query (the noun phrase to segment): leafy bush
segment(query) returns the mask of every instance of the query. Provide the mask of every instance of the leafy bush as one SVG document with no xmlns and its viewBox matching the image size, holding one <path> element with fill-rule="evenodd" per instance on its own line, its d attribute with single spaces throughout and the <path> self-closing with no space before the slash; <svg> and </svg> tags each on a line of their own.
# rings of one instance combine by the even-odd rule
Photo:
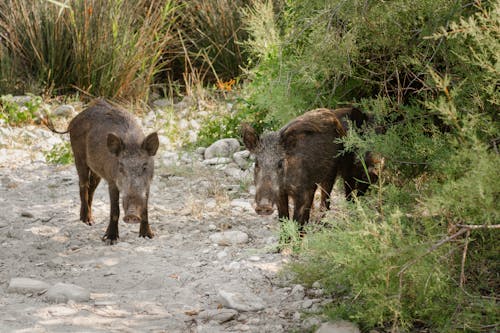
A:
<svg viewBox="0 0 500 333">
<path fill-rule="evenodd" d="M 0 97 L 0 119 L 6 122 L 11 125 L 20 125 L 32 123 L 36 117 L 36 113 L 38 112 L 40 107 L 42 103 L 42 99 L 37 96 L 30 96 L 27 100 L 20 103 L 16 101 L 12 95 L 5 95 Z"/>
<path fill-rule="evenodd" d="M 351 36 L 356 47 L 346 53 L 351 67 L 340 76 L 329 103 L 336 104 L 335 98 L 356 98 L 361 106 L 374 116 L 374 129 L 366 136 L 351 131 L 344 141 L 346 149 L 373 150 L 384 156 L 386 167 L 372 196 L 367 196 L 339 208 L 340 213 L 325 221 L 327 229 L 309 234 L 299 252 L 300 260 L 290 266 L 300 282 L 310 284 L 319 280 L 336 298 L 327 312 L 332 318 L 341 317 L 359 322 L 363 328 L 381 327 L 407 331 L 418 329 L 443 332 L 495 330 L 500 319 L 496 306 L 499 287 L 497 253 L 500 246 L 498 235 L 500 184 L 497 170 L 500 160 L 497 144 L 500 133 L 498 118 L 498 70 L 500 5 L 498 1 L 470 8 L 466 6 L 459 8 L 453 3 L 420 1 L 416 6 L 414 16 L 409 15 L 410 2 L 401 0 L 389 2 L 367 2 L 367 8 L 356 7 L 359 3 L 355 1 L 333 8 L 321 1 L 313 1 L 311 7 L 297 7 L 291 14 L 299 22 L 311 22 L 307 13 L 323 13 L 332 20 L 349 7 L 352 15 L 340 21 L 345 29 L 342 38 L 361 29 L 364 33 Z M 307 61 L 300 52 L 313 52 L 318 48 L 299 38 L 288 46 L 296 57 L 288 61 L 285 48 L 283 61 L 289 62 L 288 68 L 301 68 Z M 320 85 L 315 103 L 308 93 L 300 96 L 311 105 L 321 101 L 326 90 Z M 304 83 L 300 70 L 290 75 L 292 84 Z M 304 34 L 314 34 L 320 16 Z M 371 20 L 373 12 L 382 17 L 378 23 Z M 276 101 L 284 97 L 268 96 Z M 396 27 L 402 30 L 402 34 L 396 34 Z M 417 30 L 416 22 L 424 23 Z M 390 14 L 394 22 L 386 20 Z M 308 69 L 305 73 L 319 73 Z M 364 26 L 365 21 L 375 26 Z M 349 22 L 360 22 L 352 27 Z M 361 67 L 365 59 L 371 60 Z M 365 82 L 362 87 L 355 82 Z M 338 74 L 338 66 L 332 72 Z"/>
<path fill-rule="evenodd" d="M 71 146 L 69 142 L 65 142 L 63 143 L 54 145 L 51 150 L 45 152 L 45 157 L 47 162 L 53 164 L 69 164 L 73 162 L 73 156 L 71 150 Z"/>
</svg>

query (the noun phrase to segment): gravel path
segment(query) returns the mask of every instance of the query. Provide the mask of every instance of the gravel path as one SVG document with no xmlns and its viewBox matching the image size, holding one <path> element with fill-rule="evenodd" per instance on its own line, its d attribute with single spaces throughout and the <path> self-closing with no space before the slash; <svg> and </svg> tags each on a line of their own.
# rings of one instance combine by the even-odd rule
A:
<svg viewBox="0 0 500 333">
<path fill-rule="evenodd" d="M 277 216 L 266 218 L 257 217 L 251 207 L 251 198 L 244 180 L 232 178 L 194 159 L 180 166 L 164 165 L 160 154 L 151 191 L 150 208 L 150 222 L 156 237 L 149 239 L 138 238 L 138 225 L 126 225 L 120 221 L 120 241 L 112 247 L 100 241 L 107 225 L 109 210 L 107 183 L 101 183 L 95 194 L 94 209 L 95 225 L 90 227 L 78 221 L 79 205 L 78 182 L 74 165 L 54 166 L 45 164 L 37 145 L 58 140 L 49 132 L 35 127 L 0 132 L 0 303 L 0 332 L 303 332 L 315 322 L 302 316 L 300 311 L 317 309 L 324 300 L 319 297 L 321 290 L 305 290 L 299 285 L 289 285 L 279 271 L 287 258 L 275 252 L 278 232 Z"/>
</svg>

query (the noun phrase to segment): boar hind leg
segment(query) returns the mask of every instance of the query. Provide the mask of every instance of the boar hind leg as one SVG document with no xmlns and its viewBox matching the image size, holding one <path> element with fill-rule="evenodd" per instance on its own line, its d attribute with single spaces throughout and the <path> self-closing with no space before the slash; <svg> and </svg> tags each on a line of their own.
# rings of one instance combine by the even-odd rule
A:
<svg viewBox="0 0 500 333">
<path fill-rule="evenodd" d="M 75 164 L 77 171 L 79 179 L 79 188 L 81 205 L 80 214 L 80 220 L 88 225 L 93 225 L 89 200 L 89 189 L 90 185 L 89 182 L 90 170 L 84 159 L 77 156 L 75 156 Z"/>
<path fill-rule="evenodd" d="M 304 225 L 308 222 L 313 201 L 314 198 L 315 188 L 311 189 L 308 189 L 296 196 L 294 203 L 294 210 L 293 219 L 298 222 L 299 226 L 299 230 L 302 234 Z"/>
<path fill-rule="evenodd" d="M 119 191 L 117 187 L 113 184 L 109 183 L 108 186 L 110 198 L 110 203 L 111 207 L 110 212 L 110 221 L 108 225 L 107 229 L 103 237 L 102 236 L 103 241 L 109 240 L 111 245 L 115 243 L 119 237 L 118 227 L 119 213 L 120 215 L 119 208 Z"/>
<path fill-rule="evenodd" d="M 97 174 L 92 171 L 90 171 L 89 179 L 88 196 L 88 213 L 89 219 L 93 224 L 92 207 L 93 198 L 95 190 L 99 184 L 101 179 Z"/>
</svg>

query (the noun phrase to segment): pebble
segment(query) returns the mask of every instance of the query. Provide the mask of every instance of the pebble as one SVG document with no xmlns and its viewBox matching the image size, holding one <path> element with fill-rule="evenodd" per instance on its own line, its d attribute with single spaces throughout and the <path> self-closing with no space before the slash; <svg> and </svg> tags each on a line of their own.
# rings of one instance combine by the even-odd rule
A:
<svg viewBox="0 0 500 333">
<path fill-rule="evenodd" d="M 215 165 L 228 164 L 233 161 L 229 158 L 225 157 L 213 157 L 215 158 L 205 159 L 202 163 L 205 165 Z"/>
<path fill-rule="evenodd" d="M 234 153 L 233 155 L 233 159 L 235 162 L 241 169 L 245 170 L 249 168 L 252 164 L 253 162 L 249 160 L 250 154 L 251 153 L 247 150 L 242 150 L 244 151 L 239 151 Z"/>
<path fill-rule="evenodd" d="M 297 301 L 302 300 L 305 296 L 305 290 L 303 286 L 298 284 L 292 288 L 292 289 L 290 293 L 290 299 L 293 300 Z"/>
<path fill-rule="evenodd" d="M 243 232 L 234 230 L 235 231 L 228 231 L 215 233 L 209 236 L 209 238 L 211 242 L 216 244 L 225 246 L 238 244 L 242 244 L 247 243 L 249 238 L 247 234 Z"/>
<path fill-rule="evenodd" d="M 232 309 L 221 308 L 223 309 L 210 310 L 206 310 L 202 311 L 198 314 L 198 318 L 204 320 L 209 321 L 213 320 L 217 322 L 218 323 L 223 323 L 228 321 L 234 318 L 238 313 L 236 310 Z"/>
<path fill-rule="evenodd" d="M 234 138 L 228 138 L 224 139 L 221 139 L 215 142 L 211 146 L 207 147 L 204 153 L 204 156 L 206 160 L 218 157 L 223 157 L 231 159 L 232 155 L 239 150 L 240 146 L 239 141 Z"/>
<path fill-rule="evenodd" d="M 62 283 L 58 283 L 53 286 L 49 288 L 45 296 L 49 301 L 57 302 L 59 303 L 63 302 L 67 302 L 68 300 L 72 300 L 78 302 L 84 302 L 90 300 L 90 292 L 86 289 L 79 286 L 72 284 Z"/>
<path fill-rule="evenodd" d="M 336 322 L 332 322 L 322 323 L 318 330 L 317 329 L 316 333 L 360 333 L 360 331 L 358 327 L 353 323 L 346 321 L 338 321 Z"/>
<path fill-rule="evenodd" d="M 248 293 L 243 294 L 238 292 L 232 292 L 221 290 L 219 290 L 219 300 L 223 306 L 240 311 L 247 311 L 245 312 L 254 311 L 258 311 L 264 309 L 265 305 L 262 299 L 255 295 Z"/>
<path fill-rule="evenodd" d="M 43 281 L 38 280 L 29 278 L 12 278 L 9 283 L 7 290 L 8 292 L 13 293 L 25 294 L 32 293 L 37 293 L 41 292 L 50 288 L 50 284 Z"/>
<path fill-rule="evenodd" d="M 77 114 L 76 113 L 75 109 L 72 105 L 66 104 L 65 105 L 61 105 L 56 108 L 53 112 L 53 113 L 55 116 L 66 117 L 72 117 Z"/>
</svg>

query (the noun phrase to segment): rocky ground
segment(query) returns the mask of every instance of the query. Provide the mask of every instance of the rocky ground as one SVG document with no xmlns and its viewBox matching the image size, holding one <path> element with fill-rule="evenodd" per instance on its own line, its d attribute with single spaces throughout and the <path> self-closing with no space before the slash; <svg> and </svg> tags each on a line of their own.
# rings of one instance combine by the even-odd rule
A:
<svg viewBox="0 0 500 333">
<path fill-rule="evenodd" d="M 90 227 L 79 221 L 78 179 L 73 165 L 52 165 L 47 163 L 43 152 L 69 138 L 56 135 L 39 126 L 15 128 L 0 124 L 0 332 L 306 332 L 321 324 L 321 318 L 311 314 L 330 301 L 317 284 L 312 290 L 292 284 L 286 274 L 280 273 L 283 266 L 290 258 L 276 252 L 279 230 L 277 216 L 259 217 L 252 210 L 251 161 L 233 139 L 219 143 L 219 148 L 200 149 L 191 153 L 174 151 L 172 141 L 164 132 L 166 120 L 153 113 L 144 117 L 145 132 L 160 128 L 161 142 L 149 206 L 150 221 L 156 236 L 152 239 L 138 238 L 138 225 L 120 224 L 120 241 L 112 246 L 100 241 L 108 222 L 109 204 L 107 186 L 104 182 L 98 187 L 94 201 L 95 225 Z M 341 332 L 357 332 L 349 323 L 338 323 Z M 222 159 L 218 149 L 229 151 Z M 68 119 L 76 112 L 69 107 Z M 196 129 L 196 122 L 186 124 Z"/>
</svg>

